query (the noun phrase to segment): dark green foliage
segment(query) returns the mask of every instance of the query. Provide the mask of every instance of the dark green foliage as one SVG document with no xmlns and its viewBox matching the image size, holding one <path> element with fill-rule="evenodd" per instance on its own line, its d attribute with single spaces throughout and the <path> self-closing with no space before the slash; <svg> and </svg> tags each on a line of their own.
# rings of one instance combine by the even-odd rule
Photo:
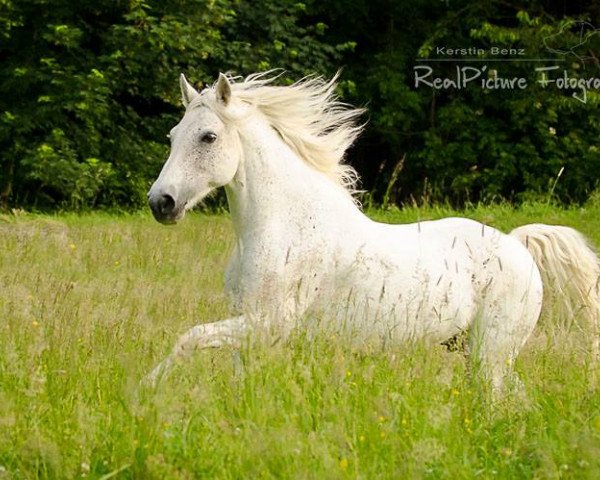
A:
<svg viewBox="0 0 600 480">
<path fill-rule="evenodd" d="M 448 95 L 439 99 L 435 120 L 424 136 L 424 148 L 415 155 L 431 174 L 432 184 L 455 200 L 510 198 L 519 199 L 540 195 L 547 196 L 552 191 L 565 201 L 583 201 L 596 186 L 600 169 L 600 151 L 597 147 L 600 130 L 598 111 L 600 96 L 598 90 L 587 92 L 587 104 L 572 97 L 573 92 L 581 96 L 580 90 L 561 91 L 551 86 L 540 86 L 541 74 L 534 68 L 558 65 L 561 73 L 566 68 L 570 77 L 600 77 L 598 63 L 569 55 L 556 55 L 545 46 L 555 34 L 560 45 L 577 44 L 577 26 L 560 32 L 572 20 L 566 19 L 562 22 L 547 22 L 539 17 L 533 18 L 521 11 L 516 14 L 509 27 L 495 26 L 485 21 L 469 31 L 471 42 L 486 49 L 495 46 L 506 48 L 522 48 L 526 58 L 556 58 L 555 62 L 506 62 L 487 64 L 502 77 L 522 77 L 528 80 L 527 90 L 488 91 L 479 89 Z M 599 52 L 600 34 L 591 39 L 585 50 Z"/>
<path fill-rule="evenodd" d="M 556 49 L 578 44 L 580 31 L 574 20 L 586 20 L 600 27 L 600 2 L 572 2 L 567 6 L 550 2 L 528 2 L 527 7 L 518 2 L 472 1 L 433 2 L 427 1 L 397 2 L 390 0 L 355 1 L 350 15 L 345 15 L 346 1 L 335 1 L 332 29 L 340 35 L 351 30 L 357 43 L 355 56 L 349 58 L 346 73 L 358 87 L 352 101 L 368 104 L 370 111 L 369 129 L 350 157 L 363 175 L 365 186 L 380 202 L 399 162 L 404 162 L 390 200 L 404 201 L 423 196 L 459 204 L 469 201 L 505 199 L 516 200 L 540 196 L 547 198 L 552 190 L 562 201 L 582 201 L 596 188 L 600 163 L 600 118 L 598 114 L 599 90 L 589 91 L 586 105 L 570 97 L 572 92 L 538 87 L 534 68 L 553 63 L 503 62 L 458 63 L 452 62 L 429 63 L 439 77 L 455 78 L 457 65 L 487 66 L 503 77 L 526 77 L 530 86 L 525 90 L 486 91 L 472 86 L 465 90 L 449 89 L 414 88 L 414 68 L 419 58 L 440 57 L 435 47 L 463 48 L 474 47 L 488 50 L 492 47 L 524 49 L 526 58 L 554 58 L 574 77 L 600 77 L 600 31 L 593 35 L 590 25 L 585 31 L 590 36 L 581 48 L 574 49 L 583 59 L 570 54 L 550 52 L 544 42 L 547 37 L 553 37 L 548 44 Z M 555 179 L 564 166 L 564 171 L 557 184 Z M 498 58 L 486 53 L 482 58 Z"/>
<path fill-rule="evenodd" d="M 106 206 L 137 207 L 144 203 L 147 190 L 169 151 L 164 136 L 181 115 L 177 76 L 181 71 L 200 86 L 213 81 L 220 70 L 242 75 L 281 66 L 287 71 L 283 83 L 313 72 L 329 75 L 344 66 L 340 92 L 347 101 L 370 108 L 368 130 L 347 156 L 363 176 L 363 187 L 371 191 L 374 201 L 401 201 L 427 194 L 458 203 L 499 198 L 522 199 L 554 192 L 563 201 L 582 201 L 595 188 L 600 164 L 599 91 L 589 91 L 586 105 L 571 98 L 571 92 L 536 86 L 535 64 L 512 62 L 488 65 L 502 76 L 526 76 L 532 85 L 524 91 L 447 90 L 415 89 L 413 68 L 420 57 L 434 57 L 436 46 L 525 48 L 528 57 L 562 58 L 572 77 L 600 77 L 598 58 L 600 34 L 587 40 L 584 59 L 572 56 L 564 47 L 576 44 L 578 32 L 569 19 L 585 20 L 600 26 L 600 1 L 562 3 L 535 1 L 525 5 L 509 2 L 355 0 L 322 2 L 217 0 L 80 1 L 60 0 L 0 0 L 0 205 L 75 208 Z M 436 76 L 452 76 L 457 64 L 435 64 Z M 399 160 L 404 157 L 403 169 L 397 176 Z M 564 172 L 557 183 L 555 178 L 564 166 Z"/>
<path fill-rule="evenodd" d="M 306 6 L 295 2 L 267 1 L 259 9 L 244 2 L 225 0 L 118 1 L 80 2 L 65 0 L 15 0 L 0 2 L 0 54 L 3 60 L 0 70 L 0 141 L 1 155 L 0 202 L 21 205 L 78 207 L 102 205 L 135 206 L 143 204 L 149 184 L 158 173 L 167 153 L 165 136 L 180 114 L 180 101 L 177 78 L 181 71 L 197 82 L 212 82 L 219 70 L 233 70 L 244 73 L 286 64 L 297 78 L 314 70 L 328 72 L 344 46 L 333 47 L 318 40 L 320 25 L 300 26 L 300 18 L 305 16 Z M 270 21 L 264 22 L 265 11 Z"/>
</svg>

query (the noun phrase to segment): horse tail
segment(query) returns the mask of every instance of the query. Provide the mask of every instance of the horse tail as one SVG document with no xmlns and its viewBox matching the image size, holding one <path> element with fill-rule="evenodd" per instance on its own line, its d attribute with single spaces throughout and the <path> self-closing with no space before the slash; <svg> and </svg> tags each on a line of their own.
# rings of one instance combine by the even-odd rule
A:
<svg viewBox="0 0 600 480">
<path fill-rule="evenodd" d="M 530 224 L 515 229 L 509 234 L 524 244 L 534 259 L 540 271 L 544 287 L 544 301 L 543 312 L 547 314 L 551 311 L 568 325 L 576 316 L 580 317 L 584 324 L 590 331 L 584 334 L 590 336 L 592 352 L 595 359 L 600 359 L 600 260 L 591 245 L 581 233 L 569 227 L 540 224 Z"/>
</svg>

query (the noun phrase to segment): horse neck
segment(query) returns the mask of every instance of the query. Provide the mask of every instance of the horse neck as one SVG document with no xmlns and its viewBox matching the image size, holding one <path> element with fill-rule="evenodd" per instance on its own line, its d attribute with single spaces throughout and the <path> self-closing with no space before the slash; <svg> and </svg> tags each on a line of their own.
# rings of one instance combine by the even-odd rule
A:
<svg viewBox="0 0 600 480">
<path fill-rule="evenodd" d="M 346 218 L 362 214 L 355 205 L 349 195 L 325 176 L 308 165 L 285 143 L 273 128 L 259 121 L 240 132 L 243 155 L 237 172 L 232 182 L 226 187 L 226 191 L 234 225 L 238 238 L 249 232 L 279 223 L 286 228 L 291 228 L 295 225 L 301 225 L 307 221 L 319 221 L 318 217 L 330 216 L 333 222 L 340 213 Z"/>
</svg>

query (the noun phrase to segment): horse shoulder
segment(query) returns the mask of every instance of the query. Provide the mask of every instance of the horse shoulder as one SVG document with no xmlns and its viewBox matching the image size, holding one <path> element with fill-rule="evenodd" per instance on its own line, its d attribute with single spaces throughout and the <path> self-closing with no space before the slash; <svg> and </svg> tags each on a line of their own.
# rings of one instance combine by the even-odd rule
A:
<svg viewBox="0 0 600 480">
<path fill-rule="evenodd" d="M 225 283 L 224 287 L 226 294 L 230 299 L 237 310 L 237 307 L 239 292 L 240 264 L 240 252 L 241 246 L 238 241 L 235 246 L 227 265 L 225 272 Z"/>
</svg>

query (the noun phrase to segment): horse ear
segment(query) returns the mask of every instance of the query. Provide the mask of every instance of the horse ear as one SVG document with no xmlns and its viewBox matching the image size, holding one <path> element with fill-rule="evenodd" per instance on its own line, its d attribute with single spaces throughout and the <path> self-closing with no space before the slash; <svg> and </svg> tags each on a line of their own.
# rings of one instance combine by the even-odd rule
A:
<svg viewBox="0 0 600 480">
<path fill-rule="evenodd" d="M 225 105 L 228 105 L 231 95 L 231 86 L 228 79 L 223 73 L 219 73 L 219 77 L 216 84 L 216 95 L 218 100 Z"/>
<path fill-rule="evenodd" d="M 186 108 L 193 100 L 198 94 L 198 93 L 187 80 L 183 72 L 180 76 L 180 83 L 182 98 L 183 103 Z"/>
</svg>

